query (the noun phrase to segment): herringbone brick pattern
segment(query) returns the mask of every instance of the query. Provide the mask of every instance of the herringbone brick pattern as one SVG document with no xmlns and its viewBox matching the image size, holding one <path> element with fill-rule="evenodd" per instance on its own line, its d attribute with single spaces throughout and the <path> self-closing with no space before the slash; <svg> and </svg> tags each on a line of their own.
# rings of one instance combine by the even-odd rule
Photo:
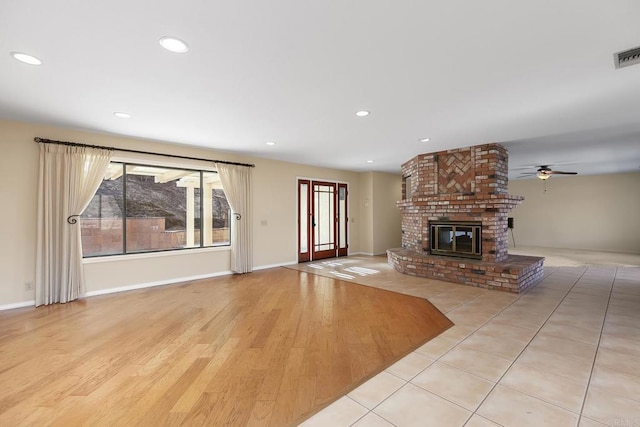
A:
<svg viewBox="0 0 640 427">
<path fill-rule="evenodd" d="M 472 156 L 472 152 L 469 148 L 468 150 L 460 151 L 444 156 L 439 156 L 438 161 L 438 176 L 439 194 L 445 194 L 469 192 L 473 191 L 472 184 L 475 178 Z"/>
</svg>

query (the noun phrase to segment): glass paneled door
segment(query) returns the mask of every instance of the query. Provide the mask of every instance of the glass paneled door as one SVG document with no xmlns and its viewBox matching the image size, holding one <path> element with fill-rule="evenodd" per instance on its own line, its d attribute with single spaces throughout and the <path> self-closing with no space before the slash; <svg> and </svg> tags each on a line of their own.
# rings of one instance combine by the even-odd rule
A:
<svg viewBox="0 0 640 427">
<path fill-rule="evenodd" d="M 347 223 L 347 209 L 348 195 L 347 184 L 338 183 L 337 211 L 337 224 L 338 246 L 338 256 L 348 256 Z"/>
<path fill-rule="evenodd" d="M 347 185 L 330 182 L 306 180 L 299 179 L 298 184 L 298 258 L 300 262 L 347 255 L 347 194 Z"/>
</svg>

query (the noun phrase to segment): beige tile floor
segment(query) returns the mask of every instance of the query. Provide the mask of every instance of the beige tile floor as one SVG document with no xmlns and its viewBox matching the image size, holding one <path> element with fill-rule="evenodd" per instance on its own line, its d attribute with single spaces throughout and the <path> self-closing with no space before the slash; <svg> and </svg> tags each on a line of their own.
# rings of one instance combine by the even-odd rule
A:
<svg viewBox="0 0 640 427">
<path fill-rule="evenodd" d="M 305 427 L 320 426 L 561 426 L 640 426 L 640 256 L 631 256 L 624 262 L 631 267 L 599 266 L 609 257 L 616 258 L 616 254 L 603 254 L 596 265 L 576 254 L 569 267 L 546 265 L 544 281 L 521 296 L 401 275 L 388 266 L 384 257 L 357 256 L 294 266 L 298 269 L 426 298 L 456 323 L 451 329 L 424 345 L 301 424 Z M 551 264 L 562 264 L 567 261 L 552 256 Z"/>
</svg>

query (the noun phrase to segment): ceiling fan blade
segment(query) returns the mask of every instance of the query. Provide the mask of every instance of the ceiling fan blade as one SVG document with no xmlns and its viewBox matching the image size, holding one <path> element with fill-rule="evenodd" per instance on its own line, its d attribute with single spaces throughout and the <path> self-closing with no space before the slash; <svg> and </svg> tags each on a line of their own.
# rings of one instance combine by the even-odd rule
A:
<svg viewBox="0 0 640 427">
<path fill-rule="evenodd" d="M 572 175 L 576 175 L 579 173 L 575 172 L 571 172 L 555 171 L 549 171 L 548 174 L 557 174 Z"/>
<path fill-rule="evenodd" d="M 520 173 L 520 175 L 535 175 L 538 173 L 536 172 L 530 173 L 526 173 L 522 172 L 524 173 Z"/>
<path fill-rule="evenodd" d="M 541 166 L 535 165 L 530 165 L 530 166 L 512 167 L 508 168 L 511 170 L 525 170 L 536 169 L 540 167 Z"/>
</svg>

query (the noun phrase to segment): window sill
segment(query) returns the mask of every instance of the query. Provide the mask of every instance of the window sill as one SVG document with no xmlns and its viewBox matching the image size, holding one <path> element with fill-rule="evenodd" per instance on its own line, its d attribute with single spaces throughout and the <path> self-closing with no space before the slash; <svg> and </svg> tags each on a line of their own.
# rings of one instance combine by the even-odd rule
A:
<svg viewBox="0 0 640 427">
<path fill-rule="evenodd" d="M 230 251 L 232 246 L 218 246 L 216 247 L 198 248 L 177 250 L 173 250 L 154 252 L 139 253 L 133 254 L 118 255 L 100 256 L 87 258 L 83 258 L 82 264 L 89 264 L 119 261 L 154 258 L 173 256 L 191 255 L 195 254 L 211 252 L 217 252 Z"/>
</svg>

